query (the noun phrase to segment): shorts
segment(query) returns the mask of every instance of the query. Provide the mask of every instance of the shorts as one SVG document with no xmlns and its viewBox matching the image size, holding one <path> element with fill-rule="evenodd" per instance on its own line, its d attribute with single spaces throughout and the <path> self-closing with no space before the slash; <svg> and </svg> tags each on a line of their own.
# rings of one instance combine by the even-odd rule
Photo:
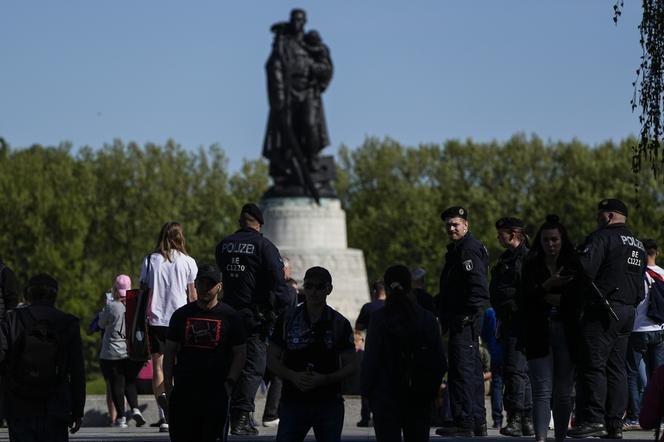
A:
<svg viewBox="0 0 664 442">
<path fill-rule="evenodd" d="M 164 326 L 155 326 L 149 325 L 148 330 L 148 334 L 150 350 L 150 354 L 160 353 L 158 354 L 163 354 L 165 350 L 166 339 L 168 327 Z"/>
</svg>

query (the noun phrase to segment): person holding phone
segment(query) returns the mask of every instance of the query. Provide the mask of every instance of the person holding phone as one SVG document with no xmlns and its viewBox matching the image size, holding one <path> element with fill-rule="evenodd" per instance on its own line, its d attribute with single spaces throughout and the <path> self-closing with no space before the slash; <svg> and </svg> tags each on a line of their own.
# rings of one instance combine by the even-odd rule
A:
<svg viewBox="0 0 664 442">
<path fill-rule="evenodd" d="M 523 335 L 533 395 L 533 415 L 536 441 L 546 441 L 551 412 L 551 401 L 553 397 L 553 414 L 555 426 L 555 440 L 560 441 L 565 440 L 572 406 L 572 391 L 574 384 L 574 366 L 572 354 L 573 333 L 578 305 L 568 285 L 574 276 L 564 273 L 575 253 L 566 229 L 557 215 L 548 215 L 536 234 L 533 245 L 523 265 L 521 297 L 518 301 L 523 309 L 524 326 Z"/>
</svg>

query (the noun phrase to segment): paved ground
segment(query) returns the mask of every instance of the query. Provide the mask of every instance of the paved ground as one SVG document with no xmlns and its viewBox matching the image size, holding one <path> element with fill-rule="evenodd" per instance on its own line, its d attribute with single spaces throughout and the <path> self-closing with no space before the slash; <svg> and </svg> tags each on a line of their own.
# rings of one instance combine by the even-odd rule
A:
<svg viewBox="0 0 664 442">
<path fill-rule="evenodd" d="M 129 441 L 136 442 L 169 441 L 168 434 L 158 433 L 157 429 L 148 427 L 137 428 L 132 424 L 126 429 L 109 428 L 110 421 L 105 412 L 105 398 L 101 396 L 89 396 L 86 405 L 86 415 L 84 419 L 84 426 L 79 433 L 71 436 L 70 440 L 82 442 L 93 441 L 97 442 L 108 441 Z M 342 441 L 347 442 L 358 442 L 375 441 L 375 435 L 372 428 L 358 428 L 355 423 L 359 420 L 360 408 L 360 398 L 355 396 L 348 396 L 345 401 L 346 413 Z M 276 434 L 276 428 L 267 428 L 261 427 L 259 436 L 247 437 L 231 436 L 229 440 L 235 442 L 265 442 L 273 440 Z M 147 396 L 140 396 L 139 402 L 146 418 L 149 423 L 155 421 L 157 417 L 153 399 Z M 654 439 L 652 432 L 638 431 L 624 432 L 625 439 L 650 441 Z M 497 430 L 489 430 L 489 437 L 482 440 L 486 442 L 505 442 L 509 440 L 522 440 L 532 441 L 534 438 L 507 438 L 500 435 Z M 256 402 L 257 407 L 256 420 L 260 423 L 265 399 L 259 395 Z M 0 432 L 0 441 L 8 441 L 7 430 L 3 428 Z M 435 435 L 432 429 L 432 440 L 444 439 Z M 466 438 L 454 438 L 454 442 L 464 442 Z M 311 441 L 315 440 L 311 432 L 307 439 Z M 548 437 L 553 438 L 552 431 Z M 489 406 L 487 402 L 487 411 Z"/>
</svg>

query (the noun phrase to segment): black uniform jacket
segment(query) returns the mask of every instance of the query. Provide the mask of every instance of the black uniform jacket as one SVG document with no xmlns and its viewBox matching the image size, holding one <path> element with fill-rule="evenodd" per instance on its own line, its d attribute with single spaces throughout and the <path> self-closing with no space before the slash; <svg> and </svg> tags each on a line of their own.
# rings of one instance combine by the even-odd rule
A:
<svg viewBox="0 0 664 442">
<path fill-rule="evenodd" d="M 473 237 L 471 233 L 467 233 L 459 242 L 448 244 L 445 259 L 445 264 L 440 277 L 440 287 L 438 303 L 440 321 L 445 329 L 452 317 L 476 314 L 489 301 L 489 293 L 487 275 L 489 260 L 488 252 L 483 244 Z"/>
<path fill-rule="evenodd" d="M 259 305 L 269 305 L 276 308 L 283 303 L 288 304 L 291 297 L 285 282 L 283 270 L 283 264 L 278 249 L 260 233 L 252 228 L 246 227 L 223 239 L 217 246 L 215 254 L 217 264 L 223 276 L 224 292 L 224 301 L 237 310 L 252 309 Z"/>
<path fill-rule="evenodd" d="M 514 250 L 507 249 L 500 256 L 498 261 L 491 271 L 490 294 L 491 304 L 500 320 L 506 320 L 511 318 L 516 314 L 517 308 L 517 301 L 521 289 L 522 269 L 524 260 L 528 252 L 527 246 L 523 242 Z"/>
<path fill-rule="evenodd" d="M 642 243 L 635 237 L 624 223 L 607 225 L 597 230 L 588 236 L 584 244 L 580 249 L 580 259 L 583 269 L 589 278 L 593 280 L 610 302 L 620 304 L 636 306 L 644 297 L 644 274 L 647 262 L 645 250 Z M 587 301 L 592 304 L 595 300 L 590 293 Z"/>
</svg>

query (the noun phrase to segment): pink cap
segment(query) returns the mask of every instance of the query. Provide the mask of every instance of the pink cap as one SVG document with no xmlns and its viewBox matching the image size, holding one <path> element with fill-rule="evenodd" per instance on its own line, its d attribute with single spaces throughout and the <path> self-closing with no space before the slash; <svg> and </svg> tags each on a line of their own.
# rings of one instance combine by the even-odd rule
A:
<svg viewBox="0 0 664 442">
<path fill-rule="evenodd" d="M 118 292 L 119 296 L 123 298 L 126 296 L 126 291 L 131 289 L 131 280 L 129 276 L 122 274 L 117 276 L 115 280 L 114 287 Z"/>
</svg>

